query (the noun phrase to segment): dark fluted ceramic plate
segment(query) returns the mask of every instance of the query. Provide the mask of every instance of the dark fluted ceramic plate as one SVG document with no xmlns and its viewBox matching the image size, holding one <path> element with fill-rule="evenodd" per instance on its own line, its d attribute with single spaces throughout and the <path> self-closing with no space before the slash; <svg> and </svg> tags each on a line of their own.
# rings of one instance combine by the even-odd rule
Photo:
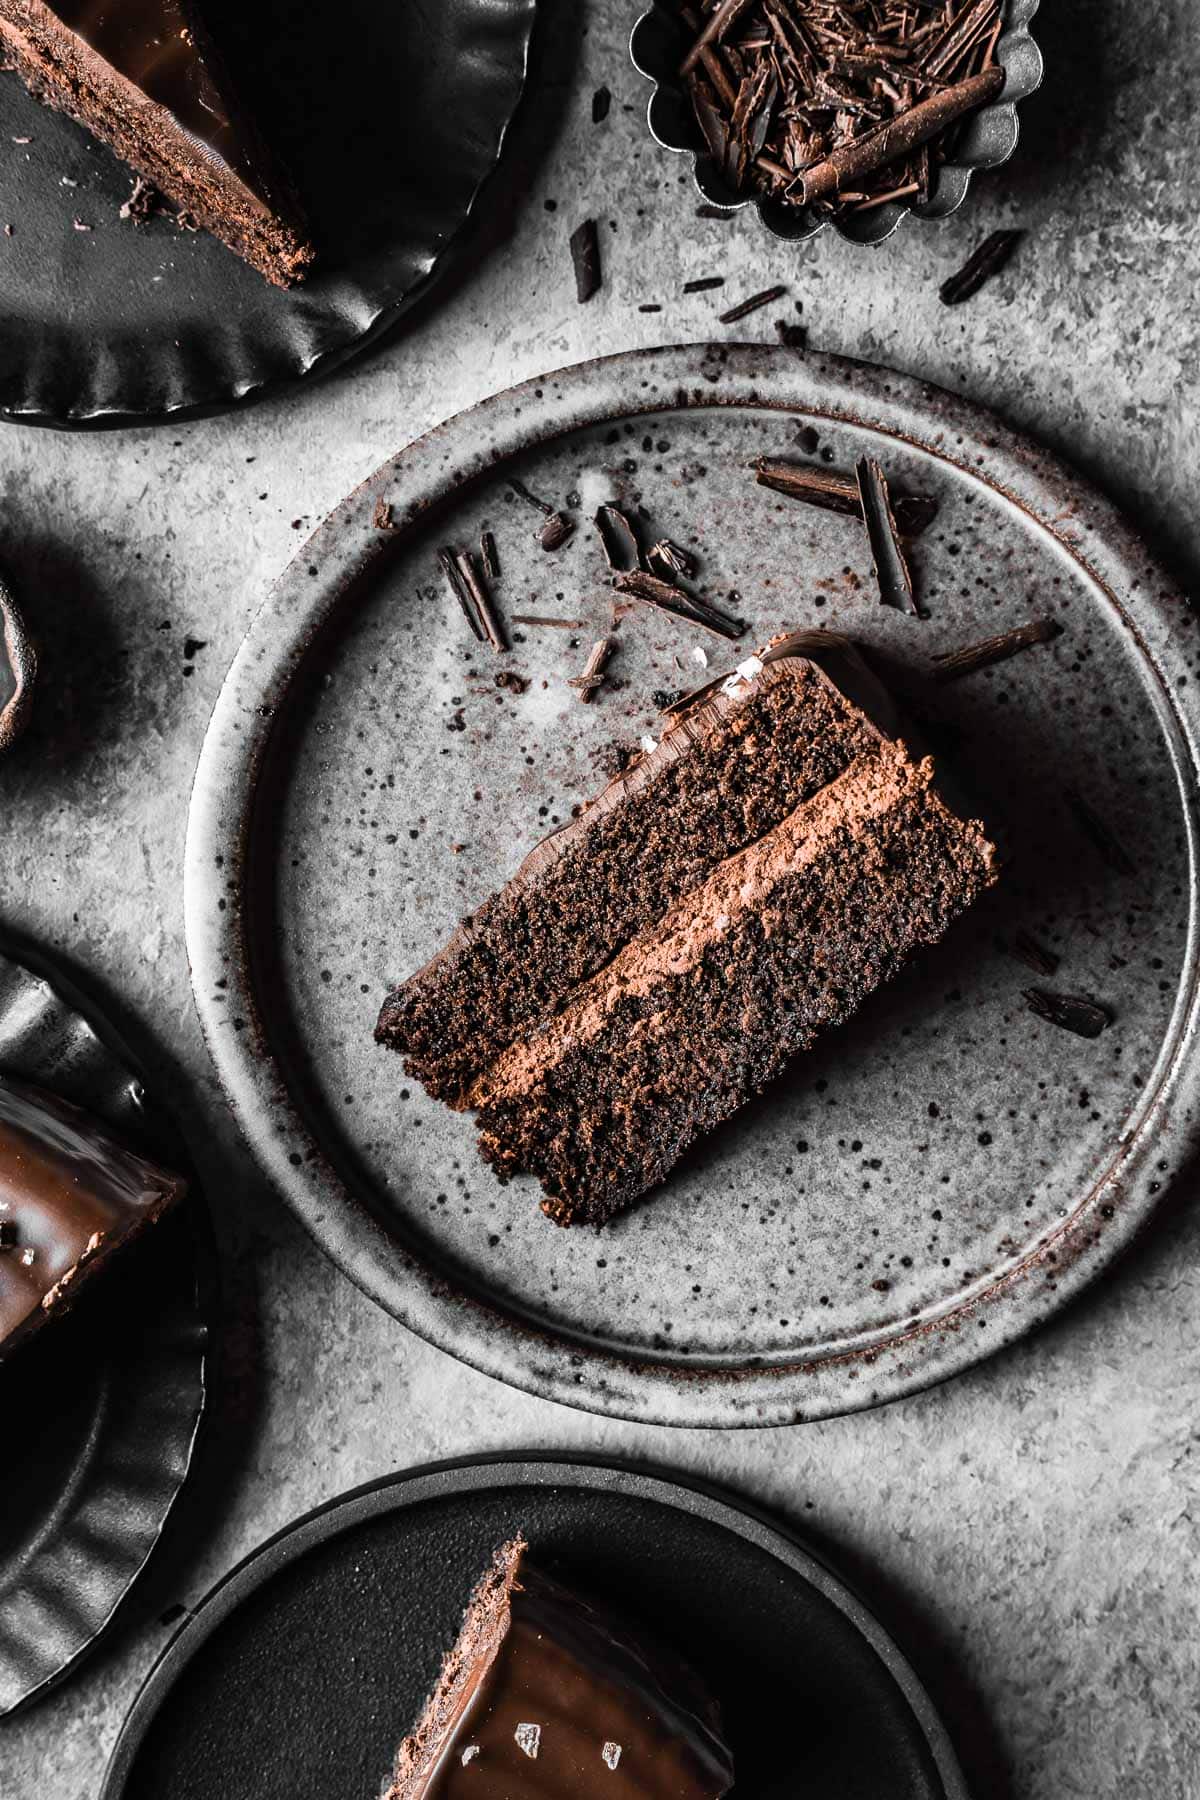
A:
<svg viewBox="0 0 1200 1800">
<path fill-rule="evenodd" d="M 454 1636 L 469 1592 L 496 1544 L 521 1529 L 552 1572 L 596 1592 L 691 1657 L 719 1696 L 743 1800 L 804 1793 L 846 1800 L 966 1800 L 966 1789 L 945 1730 L 909 1662 L 865 1604 L 808 1549 L 779 1525 L 706 1488 L 641 1470 L 576 1459 L 534 1456 L 449 1464 L 400 1475 L 345 1496 L 290 1526 L 244 1562 L 199 1606 L 148 1678 L 115 1748 L 100 1800 L 374 1800 Z"/>
<path fill-rule="evenodd" d="M 1002 165 L 1015 151 L 1019 134 L 1018 106 L 1041 86 L 1044 64 L 1030 24 L 1041 0 L 1006 0 L 1005 28 L 997 46 L 997 59 L 1006 72 L 1006 84 L 996 100 L 969 117 L 957 139 L 952 156 L 940 167 L 929 199 L 916 207 L 896 201 L 858 213 L 848 212 L 835 218 L 834 229 L 848 241 L 874 246 L 890 238 L 908 214 L 922 220 L 940 220 L 957 210 L 966 198 L 973 173 Z M 655 0 L 634 27 L 629 48 L 635 65 L 655 85 L 646 110 L 651 133 L 662 147 L 691 156 L 696 187 L 707 202 L 732 211 L 752 205 L 766 229 L 777 237 L 793 241 L 808 239 L 825 228 L 827 220 L 768 196 L 735 191 L 725 179 L 707 147 L 677 70 L 690 41 L 674 0 Z"/>
<path fill-rule="evenodd" d="M 193 1195 L 185 1208 L 160 1223 L 80 1299 L 76 1307 L 0 1369 L 0 1413 L 5 1437 L 0 1492 L 0 1716 L 40 1693 L 67 1673 L 103 1633 L 153 1551 L 188 1472 L 204 1405 L 212 1278 L 199 1200 Z M 30 965 L 30 953 L 0 954 L 0 1072 L 50 1089 L 102 1118 L 127 1141 L 179 1166 L 183 1151 L 172 1126 L 145 1092 L 128 1051 L 59 975 Z"/>
<path fill-rule="evenodd" d="M 398 453 L 334 511 L 266 598 L 225 681 L 197 770 L 186 851 L 186 925 L 195 996 L 220 1079 L 265 1170 L 329 1255 L 399 1319 L 475 1366 L 546 1397 L 641 1421 L 712 1426 L 777 1424 L 880 1403 L 969 1366 L 1057 1310 L 1129 1240 L 1198 1138 L 1197 627 L 1126 520 L 1068 469 L 969 402 L 882 368 L 770 346 L 720 344 L 635 352 L 548 374 L 480 404 Z M 598 782 L 604 745 L 659 732 L 657 696 L 699 684 L 778 631 L 823 626 L 850 634 L 926 723 L 1006 845 L 1003 878 L 957 929 L 681 1162 L 658 1192 L 600 1233 L 550 1226 L 529 1177 L 502 1188 L 478 1156 L 470 1117 L 435 1104 L 371 1038 L 384 989 L 420 966 Z M 614 685 L 583 707 L 568 684 L 609 624 L 612 597 L 591 514 L 610 497 L 634 506 L 698 557 L 700 586 L 751 622 L 738 650 L 646 609 L 620 623 Z M 911 552 L 924 618 L 878 604 L 861 523 L 785 500 L 754 483 L 752 461 L 774 453 L 850 471 L 865 453 L 940 510 Z M 522 631 L 502 663 L 471 639 L 438 571 L 438 545 L 475 543 L 486 524 L 499 541 L 501 611 L 578 615 L 584 629 Z M 1039 978 L 1012 951 L 1023 930 L 1059 959 L 1049 988 L 1096 996 L 1114 1023 L 1092 1042 L 1035 1018 L 1022 996 Z M 1042 615 L 1063 626 L 1058 639 L 960 682 L 937 684 L 932 659 Z M 553 556 L 542 551 L 512 479 L 571 508 L 579 529 Z M 1125 850 L 1106 854 L 1067 796 L 1078 789 Z M 529 685 L 496 688 L 506 668 Z"/>
<path fill-rule="evenodd" d="M 162 217 L 140 228 L 118 216 L 133 179 L 115 156 L 69 119 L 35 103 L 14 73 L 0 76 L 0 224 L 12 224 L 13 235 L 0 238 L 0 415 L 23 422 L 74 427 L 156 422 L 223 409 L 335 366 L 370 342 L 425 292 L 460 241 L 485 181 L 494 170 L 522 90 L 537 0 L 313 0 L 299 7 L 284 0 L 208 0 L 206 8 L 263 123 L 287 161 L 310 216 L 320 261 L 309 281 L 286 293 L 274 288 L 205 233 L 186 233 Z"/>
</svg>

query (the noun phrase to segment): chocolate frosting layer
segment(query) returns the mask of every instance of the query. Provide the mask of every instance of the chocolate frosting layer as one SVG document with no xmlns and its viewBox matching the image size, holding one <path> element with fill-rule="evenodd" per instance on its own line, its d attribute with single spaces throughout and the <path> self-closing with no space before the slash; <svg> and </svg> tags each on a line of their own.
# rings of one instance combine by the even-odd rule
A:
<svg viewBox="0 0 1200 1800">
<path fill-rule="evenodd" d="M 452 1714 L 415 1778 L 392 1791 L 408 1800 L 559 1800 L 566 1795 L 623 1800 L 717 1800 L 733 1783 L 732 1759 L 720 1736 L 717 1709 L 693 1670 L 669 1652 L 637 1640 L 628 1627 L 538 1571 L 516 1543 L 498 1554 L 513 1559 L 507 1582 L 507 1615 L 479 1646 L 459 1685 Z"/>
<path fill-rule="evenodd" d="M 68 1304 L 81 1282 L 184 1192 L 184 1182 L 122 1146 L 84 1112 L 49 1094 L 0 1078 L 0 1359 L 41 1322 Z"/>
</svg>

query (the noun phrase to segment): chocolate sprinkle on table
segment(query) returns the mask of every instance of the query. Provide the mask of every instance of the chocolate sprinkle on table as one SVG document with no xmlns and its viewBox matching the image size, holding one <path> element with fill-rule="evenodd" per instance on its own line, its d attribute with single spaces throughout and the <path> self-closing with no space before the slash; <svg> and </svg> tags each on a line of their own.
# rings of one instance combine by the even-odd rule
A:
<svg viewBox="0 0 1200 1800">
<path fill-rule="evenodd" d="M 581 223 L 571 235 L 570 248 L 575 276 L 577 300 L 581 304 L 589 301 L 601 287 L 602 280 L 599 242 L 596 224 L 592 218 Z"/>
<path fill-rule="evenodd" d="M 1051 619 L 1039 618 L 1004 633 L 996 635 L 960 650 L 935 655 L 934 678 L 939 681 L 949 681 L 1008 659 L 1028 647 L 1053 640 L 1061 634 L 1063 627 Z"/>
<path fill-rule="evenodd" d="M 785 285 L 780 284 L 761 291 L 747 298 L 719 315 L 719 322 L 726 324 L 735 322 L 763 307 L 772 304 L 786 294 L 787 290 Z"/>
<path fill-rule="evenodd" d="M 683 286 L 683 294 L 688 295 L 718 289 L 724 285 L 725 280 L 724 276 L 711 276 L 707 277 L 697 278 L 686 281 Z"/>
<path fill-rule="evenodd" d="M 1024 235 L 1022 229 L 997 230 L 980 244 L 960 270 L 942 283 L 939 291 L 942 302 L 949 306 L 960 304 L 971 298 L 992 277 L 1007 265 Z"/>
<path fill-rule="evenodd" d="M 1078 996 L 1060 994 L 1040 988 L 1025 989 L 1023 995 L 1030 1010 L 1039 1017 L 1056 1026 L 1080 1036 L 1091 1039 L 1097 1038 L 1111 1022 L 1111 1015 L 1106 1008 L 1091 1000 Z"/>
<path fill-rule="evenodd" d="M 586 622 L 580 619 L 527 614 L 510 614 L 511 624 L 532 627 L 548 627 L 571 630 L 582 630 L 586 628 Z"/>
<path fill-rule="evenodd" d="M 732 641 L 742 636 L 746 628 L 742 621 L 734 619 L 670 582 L 644 570 L 633 570 L 615 577 L 614 585 L 619 592 Z"/>
</svg>

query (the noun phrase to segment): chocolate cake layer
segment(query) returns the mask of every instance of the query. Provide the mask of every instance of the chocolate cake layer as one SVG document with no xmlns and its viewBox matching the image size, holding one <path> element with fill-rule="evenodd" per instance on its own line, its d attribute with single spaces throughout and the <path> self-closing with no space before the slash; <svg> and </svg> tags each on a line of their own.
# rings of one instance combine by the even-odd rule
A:
<svg viewBox="0 0 1200 1800">
<path fill-rule="evenodd" d="M 241 104 L 223 60 L 191 0 L 0 0 L 0 50 L 38 99 L 68 113 L 110 146 L 121 158 L 185 212 L 278 286 L 301 278 L 314 255 L 292 189 Z"/>
<path fill-rule="evenodd" d="M 534 849 L 510 882 L 464 921 L 442 952 L 389 996 L 379 1017 L 377 1038 L 406 1057 L 405 1066 L 436 1097 L 461 1107 L 473 1080 L 527 1025 L 564 1004 L 574 987 L 604 966 L 629 939 L 649 926 L 724 859 L 760 837 L 896 728 L 892 703 L 850 643 L 834 634 L 811 632 L 782 637 L 742 667 L 745 673 L 711 685 L 668 720 L 660 743 L 589 803 L 580 816 Z"/>
<path fill-rule="evenodd" d="M 119 1144 L 101 1125 L 69 1103 L 45 1093 L 0 1077 L 0 1361 L 48 1320 L 66 1310 L 81 1289 L 124 1247 L 184 1194 L 186 1183 Z"/>
<path fill-rule="evenodd" d="M 500 1548 L 469 1604 L 462 1629 L 417 1727 L 399 1750 L 395 1778 L 384 1799 L 560 1800 L 561 1796 L 603 1796 L 608 1800 L 714 1800 L 733 1784 L 732 1758 L 721 1738 L 718 1707 L 695 1672 L 674 1654 L 650 1643 L 626 1624 L 546 1576 L 528 1561 L 525 1544 L 518 1538 Z"/>
<path fill-rule="evenodd" d="M 479 1110 L 480 1149 L 504 1181 L 519 1170 L 535 1173 L 546 1192 L 543 1210 L 559 1224 L 603 1223 L 662 1180 L 695 1139 L 727 1119 L 824 1031 L 842 1022 L 922 945 L 933 943 L 995 878 L 995 854 L 978 824 L 957 819 L 934 789 L 932 762 L 913 763 L 900 743 L 883 742 L 754 844 L 730 858 L 574 993 L 562 1012 L 535 1025 L 478 1078 L 468 1098 Z"/>
</svg>

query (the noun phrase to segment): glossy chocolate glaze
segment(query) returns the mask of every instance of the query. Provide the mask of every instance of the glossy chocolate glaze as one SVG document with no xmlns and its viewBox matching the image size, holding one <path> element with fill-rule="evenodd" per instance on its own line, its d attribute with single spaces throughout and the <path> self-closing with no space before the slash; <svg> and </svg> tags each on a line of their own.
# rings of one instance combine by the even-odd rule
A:
<svg viewBox="0 0 1200 1800">
<path fill-rule="evenodd" d="M 427 1745 L 424 1769 L 394 1794 L 408 1800 L 557 1800 L 566 1795 L 621 1800 L 715 1800 L 733 1784 L 732 1758 L 720 1737 L 717 1708 L 693 1671 L 670 1652 L 644 1644 L 627 1627 L 533 1568 L 518 1549 L 518 1569 L 508 1591 L 508 1620 L 500 1638 L 476 1657 L 459 1692 L 453 1718 L 436 1744 Z"/>
<path fill-rule="evenodd" d="M 216 80 L 198 25 L 186 0 L 56 0 L 44 9 L 55 16 L 93 52 L 170 114 L 204 153 L 232 168 L 255 189 L 260 187 L 254 159 Z"/>
<path fill-rule="evenodd" d="M 184 1192 L 184 1182 L 123 1147 L 84 1112 L 55 1097 L 0 1077 L 0 1357 L 72 1298 L 79 1283 Z"/>
</svg>

